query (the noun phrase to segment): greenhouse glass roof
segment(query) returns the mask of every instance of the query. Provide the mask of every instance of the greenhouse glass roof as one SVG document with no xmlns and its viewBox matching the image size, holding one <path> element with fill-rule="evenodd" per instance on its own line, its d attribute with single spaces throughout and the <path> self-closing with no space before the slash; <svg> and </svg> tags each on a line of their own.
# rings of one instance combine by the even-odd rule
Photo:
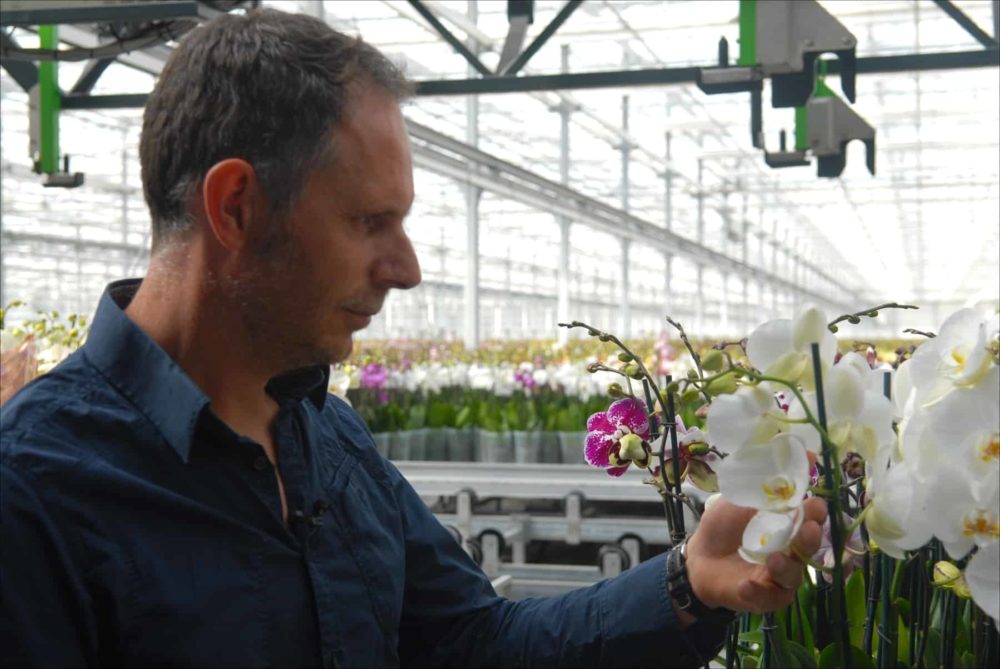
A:
<svg viewBox="0 0 1000 669">
<path fill-rule="evenodd" d="M 957 305 L 1000 299 L 1000 80 L 994 67 L 858 75 L 855 110 L 877 130 L 877 175 L 867 173 L 862 143 L 849 145 L 846 169 L 840 178 L 819 178 L 815 166 L 771 169 L 751 143 L 749 94 L 707 95 L 691 84 L 455 96 L 418 96 L 404 110 L 414 127 L 417 200 L 408 224 L 424 269 L 425 285 L 392 301 L 370 336 L 461 336 L 467 257 L 466 189 L 423 128 L 475 146 L 480 153 L 557 183 L 561 182 L 561 108 L 570 111 L 566 187 L 709 250 L 814 291 L 832 307 L 864 307 L 895 299 L 928 307 L 928 329 Z M 144 271 L 148 234 L 136 155 L 139 109 L 64 112 L 62 150 L 72 156 L 72 170 L 86 173 L 86 185 L 73 190 L 45 189 L 31 171 L 27 150 L 27 96 L 5 71 L 3 77 L 3 300 L 26 299 L 35 307 L 90 312 L 105 281 Z M 613 319 L 626 290 L 635 331 L 657 332 L 665 312 L 696 319 L 707 331 L 732 332 L 809 298 L 724 265 L 675 254 L 667 283 L 665 249 L 637 238 L 628 245 L 628 281 L 623 285 L 623 246 L 613 230 L 575 222 L 570 230 L 570 303 L 586 304 L 592 317 Z M 738 2 L 585 1 L 531 59 L 523 75 L 714 66 L 721 36 L 737 51 Z M 514 184 L 505 191 L 485 189 L 478 205 L 482 336 L 552 336 L 560 269 L 560 211 L 527 197 Z M 295 2 L 284 0 L 263 4 L 320 16 L 339 30 L 360 35 L 393 57 L 417 80 L 469 79 L 469 65 L 406 1 Z M 973 51 L 984 47 L 932 2 L 822 2 L 858 39 L 858 57 Z M 426 1 L 451 32 L 473 47 L 486 67 L 495 69 L 509 27 L 505 2 Z M 132 66 L 114 64 L 100 79 L 94 94 L 148 92 L 157 68 L 133 58 Z M 769 149 L 776 149 L 779 130 L 793 131 L 793 111 L 764 107 L 764 132 Z M 988 0 L 953 3 L 988 33 L 996 20 Z M 563 7 L 563 1 L 537 0 L 529 43 Z M 71 87 L 83 64 L 60 64 L 61 85 Z M 18 28 L 14 34 L 23 47 L 38 46 L 35 34 Z M 470 135 L 469 116 L 478 116 L 477 132 Z M 835 74 L 829 86 L 840 93 Z"/>
</svg>

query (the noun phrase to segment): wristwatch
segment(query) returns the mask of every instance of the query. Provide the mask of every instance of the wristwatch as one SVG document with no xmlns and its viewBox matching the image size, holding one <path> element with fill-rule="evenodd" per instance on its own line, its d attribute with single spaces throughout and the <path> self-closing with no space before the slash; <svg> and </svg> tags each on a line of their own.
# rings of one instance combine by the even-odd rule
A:
<svg viewBox="0 0 1000 669">
<path fill-rule="evenodd" d="M 698 622 L 721 626 L 727 625 L 736 618 L 737 613 L 724 607 L 710 608 L 698 599 L 693 590 L 690 583 L 686 566 L 686 540 L 679 545 L 674 547 L 669 551 L 667 559 L 667 585 L 670 596 L 676 603 L 678 608 L 691 614 Z"/>
</svg>

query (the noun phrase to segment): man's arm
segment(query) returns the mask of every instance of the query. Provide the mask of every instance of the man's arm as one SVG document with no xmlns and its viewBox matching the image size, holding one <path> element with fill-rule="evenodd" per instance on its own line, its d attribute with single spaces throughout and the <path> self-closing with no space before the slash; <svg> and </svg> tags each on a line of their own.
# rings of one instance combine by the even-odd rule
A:
<svg viewBox="0 0 1000 669">
<path fill-rule="evenodd" d="M 39 666 L 93 666 L 97 665 L 95 632 L 88 596 L 65 543 L 44 503 L 39 498 L 31 482 L 7 461 L 0 465 L 0 619 L 0 662 L 4 667 Z"/>
<path fill-rule="evenodd" d="M 409 484 L 393 469 L 396 494 L 403 516 L 403 527 L 406 538 L 406 590 L 400 630 L 400 658 L 402 665 L 431 666 L 692 666 L 713 656 L 722 643 L 724 627 L 696 624 L 684 632 L 667 589 L 666 555 L 658 556 L 601 583 L 556 597 L 526 599 L 514 602 L 498 597 L 486 577 L 434 517 Z"/>
</svg>

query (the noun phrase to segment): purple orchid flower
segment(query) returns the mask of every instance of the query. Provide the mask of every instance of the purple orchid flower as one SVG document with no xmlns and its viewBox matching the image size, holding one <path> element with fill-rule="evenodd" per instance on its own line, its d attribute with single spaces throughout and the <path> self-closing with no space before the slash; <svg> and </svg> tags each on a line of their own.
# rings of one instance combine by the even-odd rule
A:
<svg viewBox="0 0 1000 669">
<path fill-rule="evenodd" d="M 605 469 L 610 476 L 622 476 L 632 462 L 641 467 L 647 467 L 651 459 L 651 448 L 648 443 L 649 427 L 645 406 L 636 398 L 628 397 L 616 401 L 604 412 L 599 412 L 590 416 L 587 422 L 588 433 L 585 442 L 585 459 L 593 466 Z"/>
<path fill-rule="evenodd" d="M 845 579 L 852 573 L 854 569 L 863 565 L 863 557 L 865 553 L 865 547 L 859 528 L 855 528 L 845 542 L 842 562 L 843 566 L 843 574 Z M 834 557 L 833 542 L 830 521 L 828 517 L 824 526 L 819 550 L 812 557 L 813 561 L 830 568 L 834 566 L 835 561 Z M 846 514 L 842 514 L 842 526 L 846 528 L 855 520 Z M 833 578 L 831 574 L 823 572 L 823 578 L 828 582 L 832 582 Z"/>
</svg>

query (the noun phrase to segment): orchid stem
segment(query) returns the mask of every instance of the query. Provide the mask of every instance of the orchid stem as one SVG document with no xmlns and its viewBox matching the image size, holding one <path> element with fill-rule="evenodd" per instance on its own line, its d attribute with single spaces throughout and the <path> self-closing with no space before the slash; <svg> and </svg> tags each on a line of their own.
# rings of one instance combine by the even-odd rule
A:
<svg viewBox="0 0 1000 669">
<path fill-rule="evenodd" d="M 826 415 L 819 350 L 819 345 L 814 342 L 811 346 L 811 350 L 816 392 L 818 421 L 821 428 L 823 466 L 826 485 L 833 493 L 828 499 L 829 514 L 834 555 L 833 580 L 833 599 L 835 623 L 837 631 L 834 639 L 846 668 L 851 669 L 850 645 L 843 577 L 843 550 L 845 536 L 840 527 L 841 523 L 840 468 L 834 466 L 832 454 L 836 447 L 830 441 L 826 433 Z M 802 402 L 803 407 L 808 414 L 808 407 Z"/>
</svg>

